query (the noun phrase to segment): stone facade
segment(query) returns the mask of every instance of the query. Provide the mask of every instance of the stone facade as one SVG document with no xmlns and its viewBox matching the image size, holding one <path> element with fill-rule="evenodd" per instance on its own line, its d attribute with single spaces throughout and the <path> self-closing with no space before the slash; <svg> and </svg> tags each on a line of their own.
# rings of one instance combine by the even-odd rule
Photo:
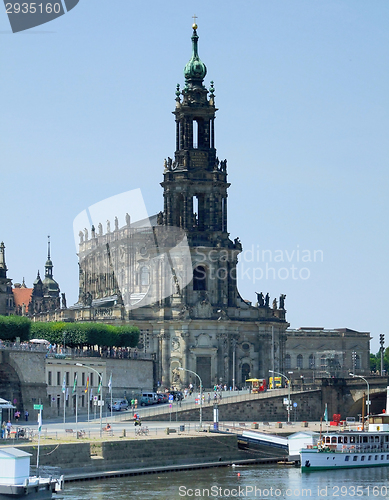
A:
<svg viewBox="0 0 389 500">
<path fill-rule="evenodd" d="M 292 379 L 296 380 L 303 377 L 307 383 L 311 383 L 315 378 L 330 377 L 347 377 L 350 372 L 360 375 L 368 375 L 370 371 L 370 333 L 355 331 L 347 328 L 339 329 L 309 328 L 300 328 L 298 329 L 287 329 L 286 334 L 287 338 L 285 352 L 285 369 L 288 373 L 293 372 Z"/>
<path fill-rule="evenodd" d="M 153 390 L 153 359 L 127 359 L 93 358 L 80 357 L 61 359 L 54 357 L 48 357 L 45 363 L 45 373 L 47 388 L 47 401 L 45 401 L 45 416 L 63 416 L 64 402 L 66 415 L 74 416 L 77 393 L 78 413 L 87 412 L 89 400 L 91 415 L 94 411 L 93 397 L 98 396 L 99 378 L 95 370 L 101 374 L 103 382 L 102 397 L 108 403 L 111 397 L 108 387 L 108 383 L 111 377 L 112 398 L 126 398 L 130 400 L 133 395 L 137 395 L 144 390 Z M 77 383 L 73 393 L 73 385 L 77 374 Z M 65 395 L 63 391 L 63 384 L 65 380 Z M 84 365 L 77 367 L 77 363 Z"/>
</svg>

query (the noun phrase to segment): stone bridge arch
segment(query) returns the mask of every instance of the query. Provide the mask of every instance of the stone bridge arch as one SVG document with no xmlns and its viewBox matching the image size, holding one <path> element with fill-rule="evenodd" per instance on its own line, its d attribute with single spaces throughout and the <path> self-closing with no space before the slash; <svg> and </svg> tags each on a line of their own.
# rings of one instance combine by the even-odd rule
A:
<svg viewBox="0 0 389 500">
<path fill-rule="evenodd" d="M 371 404 L 369 413 L 374 414 L 381 413 L 384 408 L 386 411 L 386 391 L 378 388 L 374 388 L 370 393 L 370 398 Z M 350 391 L 353 397 L 353 402 L 349 409 L 349 416 L 357 417 L 357 416 L 362 414 L 363 392 L 365 392 L 367 401 L 367 391 L 360 390 L 354 392 Z M 365 416 L 367 413 L 367 409 L 365 409 Z"/>
<path fill-rule="evenodd" d="M 0 349 L 0 397 L 14 402 L 16 400 L 15 406 L 21 411 L 28 410 L 30 414 L 33 409 L 33 405 L 42 402 L 46 402 L 47 396 L 45 372 L 45 352 L 26 351 L 19 349 Z"/>
</svg>

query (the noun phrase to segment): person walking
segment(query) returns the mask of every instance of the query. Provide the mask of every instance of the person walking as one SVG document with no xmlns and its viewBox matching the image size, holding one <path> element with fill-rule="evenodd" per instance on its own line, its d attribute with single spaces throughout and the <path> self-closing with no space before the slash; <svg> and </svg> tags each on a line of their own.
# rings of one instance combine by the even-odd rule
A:
<svg viewBox="0 0 389 500">
<path fill-rule="evenodd" d="M 28 422 L 29 414 L 28 410 L 25 410 L 25 421 Z"/>
<path fill-rule="evenodd" d="M 14 415 L 15 417 L 16 422 L 18 423 L 19 419 L 21 415 L 20 411 L 17 410 Z"/>
<path fill-rule="evenodd" d="M 9 419 L 6 425 L 7 434 L 7 438 L 10 438 L 11 428 L 12 430 L 12 425 L 10 421 Z"/>
<path fill-rule="evenodd" d="M 5 421 L 2 422 L 1 431 L 1 438 L 4 439 L 5 439 L 6 431 L 7 428 L 6 423 Z"/>
<path fill-rule="evenodd" d="M 209 392 L 208 394 L 208 395 L 207 399 L 209 405 L 211 401 L 211 396 Z"/>
</svg>

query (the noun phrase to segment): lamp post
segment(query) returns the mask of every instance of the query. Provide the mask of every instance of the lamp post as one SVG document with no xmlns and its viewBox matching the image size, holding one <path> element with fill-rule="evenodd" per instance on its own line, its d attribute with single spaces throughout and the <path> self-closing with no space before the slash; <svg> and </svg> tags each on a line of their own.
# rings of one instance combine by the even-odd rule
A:
<svg viewBox="0 0 389 500">
<path fill-rule="evenodd" d="M 233 353 L 233 359 L 232 376 L 232 380 L 233 386 L 232 388 L 234 392 L 235 390 L 235 367 L 236 349 L 236 338 L 232 339 Z"/>
<path fill-rule="evenodd" d="M 100 437 L 102 434 L 102 394 L 103 378 L 101 374 L 95 369 L 88 365 L 83 364 L 79 363 L 76 363 L 76 366 L 84 367 L 89 369 L 95 372 L 99 376 L 100 392 Z M 89 406 L 89 402 L 88 400 L 88 404 Z"/>
<path fill-rule="evenodd" d="M 274 385 L 274 375 L 276 374 L 283 377 L 287 380 L 288 384 L 288 396 L 287 415 L 288 423 L 290 423 L 290 402 L 291 404 L 290 395 L 290 379 L 285 375 L 279 372 L 273 370 L 269 370 L 269 373 L 273 373 L 273 387 Z"/>
<path fill-rule="evenodd" d="M 178 367 L 178 370 L 185 371 L 186 371 L 193 374 L 197 377 L 198 377 L 200 384 L 200 429 L 202 429 L 202 381 L 199 375 L 195 372 L 191 370 L 180 367 Z"/>
<path fill-rule="evenodd" d="M 366 382 L 367 386 L 367 399 L 366 404 L 368 408 L 366 418 L 368 418 L 370 413 L 370 404 L 369 388 L 369 384 L 367 380 L 363 376 L 352 373 L 348 374 L 353 377 L 357 377 L 362 379 Z"/>
</svg>

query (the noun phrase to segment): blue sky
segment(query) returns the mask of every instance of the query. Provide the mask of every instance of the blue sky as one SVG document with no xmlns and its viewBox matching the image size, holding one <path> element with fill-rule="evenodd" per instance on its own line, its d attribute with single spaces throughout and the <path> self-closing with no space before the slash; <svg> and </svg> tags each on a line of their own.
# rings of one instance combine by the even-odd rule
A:
<svg viewBox="0 0 389 500">
<path fill-rule="evenodd" d="M 192 14 L 198 15 L 199 53 L 208 70 L 205 85 L 214 80 L 217 107 L 216 142 L 219 157 L 228 159 L 229 189 L 229 229 L 232 239 L 239 235 L 245 252 L 241 257 L 239 289 L 244 298 L 255 301 L 255 291 L 269 292 L 272 297 L 286 294 L 287 317 L 292 326 L 347 327 L 373 333 L 372 351 L 377 351 L 379 333 L 386 333 L 387 318 L 388 236 L 388 99 L 389 5 L 387 1 L 257 1 L 169 2 L 120 0 L 81 0 L 72 11 L 50 23 L 13 35 L 4 9 L 0 8 L 2 91 L 0 150 L 1 180 L 0 240 L 5 241 L 8 275 L 17 283 L 24 278 L 30 287 L 38 269 L 43 273 L 46 256 L 47 235 L 51 234 L 54 275 L 71 304 L 77 300 L 78 273 L 72 225 L 77 214 L 94 203 L 127 190 L 140 188 L 150 215 L 162 209 L 163 159 L 174 154 L 175 141 L 174 108 L 176 83 L 184 84 L 183 69 L 190 56 Z"/>
</svg>

